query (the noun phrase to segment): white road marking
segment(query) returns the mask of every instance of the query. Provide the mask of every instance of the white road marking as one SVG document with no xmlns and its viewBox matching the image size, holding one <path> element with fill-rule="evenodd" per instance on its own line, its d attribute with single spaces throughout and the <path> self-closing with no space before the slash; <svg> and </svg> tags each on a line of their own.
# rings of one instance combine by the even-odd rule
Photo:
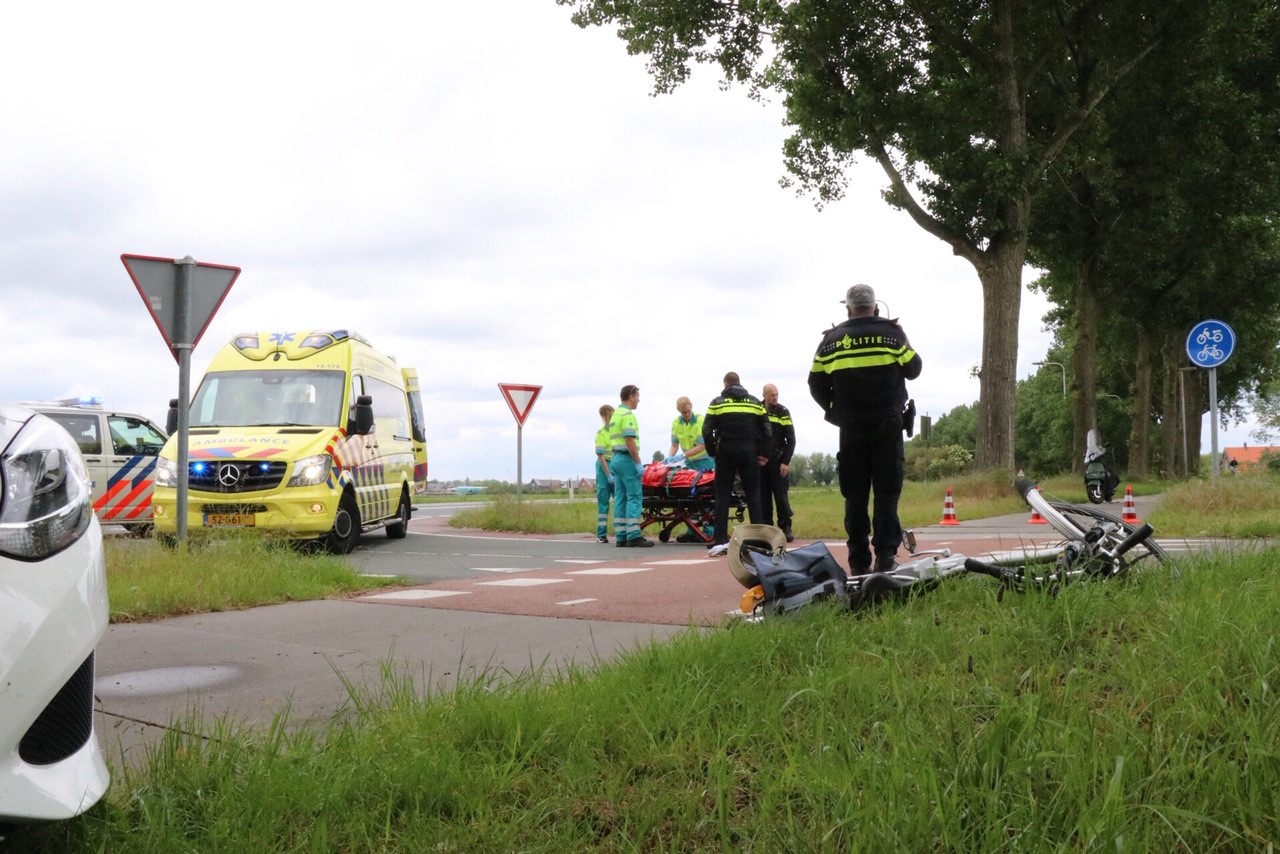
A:
<svg viewBox="0 0 1280 854">
<path fill-rule="evenodd" d="M 651 567 L 642 567 L 632 566 L 630 567 L 607 567 L 584 570 L 577 570 L 568 572 L 569 575 L 589 575 L 612 576 L 651 571 Z"/>
<path fill-rule="evenodd" d="M 569 583 L 572 579 L 562 578 L 555 579 L 537 578 L 517 578 L 497 581 L 483 582 L 477 582 L 478 586 L 497 586 L 520 587 L 528 587 L 564 583 Z"/>
<path fill-rule="evenodd" d="M 414 589 L 364 596 L 360 598 L 367 600 L 398 600 L 415 601 L 440 598 L 461 595 L 470 595 L 468 591 L 454 591 Z"/>
<path fill-rule="evenodd" d="M 596 598 L 583 598 L 581 599 L 568 600 L 555 603 L 561 606 L 571 606 L 598 601 Z"/>
</svg>

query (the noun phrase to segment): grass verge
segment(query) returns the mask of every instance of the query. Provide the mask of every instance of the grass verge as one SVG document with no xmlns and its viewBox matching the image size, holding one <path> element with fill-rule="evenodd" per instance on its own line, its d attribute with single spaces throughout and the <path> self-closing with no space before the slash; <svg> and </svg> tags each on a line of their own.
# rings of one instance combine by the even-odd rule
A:
<svg viewBox="0 0 1280 854">
<path fill-rule="evenodd" d="M 98 851 L 600 851 L 1269 850 L 1280 842 L 1280 694 L 1280 576 L 1274 550 L 1186 561 L 1177 574 L 1157 569 L 1123 581 L 1073 585 L 1056 596 L 996 596 L 989 579 L 960 576 L 926 597 L 855 616 L 820 606 L 760 625 L 737 624 L 638 650 L 592 674 L 573 670 L 554 679 L 479 680 L 428 700 L 411 680 L 388 673 L 370 695 L 353 688 L 355 717 L 326 731 L 224 732 L 209 742 L 167 741 L 144 767 L 117 778 L 106 800 L 75 821 L 21 831 L 29 850 Z"/>
<path fill-rule="evenodd" d="M 1012 477 L 1006 472 L 995 471 L 958 477 L 948 482 L 905 482 L 899 506 L 899 516 L 904 527 L 915 528 L 939 523 L 943 515 L 946 489 L 951 486 L 958 517 L 962 520 L 1029 511 L 1026 504 L 1015 490 Z M 540 534 L 587 534 L 595 531 L 596 509 L 594 496 L 583 496 L 572 502 L 517 502 L 513 496 L 500 496 L 486 504 L 463 510 L 451 517 L 449 523 L 452 527 Z M 843 499 L 837 486 L 796 488 L 790 491 L 795 535 L 804 539 L 845 539 Z M 1067 475 L 1048 479 L 1040 485 L 1056 500 L 1087 502 L 1082 478 Z M 1134 483 L 1135 494 L 1162 492 L 1164 485 L 1156 482 Z M 646 536 L 656 536 L 656 528 L 646 528 Z"/>
<path fill-rule="evenodd" d="M 246 534 L 207 540 L 193 539 L 185 549 L 166 548 L 153 539 L 111 538 L 104 539 L 111 622 L 143 621 L 192 613 L 229 610 L 293 601 L 323 599 L 401 583 L 402 580 L 362 576 L 341 557 L 303 553 L 286 543 Z"/>
</svg>

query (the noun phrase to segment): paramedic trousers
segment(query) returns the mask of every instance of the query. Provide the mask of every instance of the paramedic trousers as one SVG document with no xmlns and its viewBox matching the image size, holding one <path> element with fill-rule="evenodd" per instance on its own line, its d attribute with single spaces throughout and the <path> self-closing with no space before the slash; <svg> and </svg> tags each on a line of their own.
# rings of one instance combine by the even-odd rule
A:
<svg viewBox="0 0 1280 854">
<path fill-rule="evenodd" d="M 898 506 L 904 475 L 904 449 L 900 415 L 893 413 L 865 425 L 841 427 L 838 460 L 838 474 L 841 493 L 845 500 L 845 527 L 848 538 L 850 570 L 862 573 L 871 568 L 873 547 L 878 564 L 884 565 L 893 560 L 903 537 L 898 516 Z M 874 518 L 868 518 L 868 500 L 874 492 Z"/>
<path fill-rule="evenodd" d="M 612 475 L 606 466 L 602 464 L 600 457 L 597 457 L 596 466 L 597 527 L 597 537 L 602 537 L 607 535 L 610 506 L 610 502 L 613 495 Z"/>
<path fill-rule="evenodd" d="M 614 519 L 615 541 L 618 545 L 642 538 L 640 528 L 642 520 L 642 481 L 639 465 L 634 461 L 626 450 L 620 452 L 615 450 L 610 463 L 614 479 Z"/>
<path fill-rule="evenodd" d="M 739 447 L 721 447 L 715 458 L 714 544 L 729 543 L 728 523 L 729 511 L 735 479 L 740 479 L 751 524 L 757 524 L 761 522 L 760 473 L 756 450 L 752 444 Z"/>
</svg>

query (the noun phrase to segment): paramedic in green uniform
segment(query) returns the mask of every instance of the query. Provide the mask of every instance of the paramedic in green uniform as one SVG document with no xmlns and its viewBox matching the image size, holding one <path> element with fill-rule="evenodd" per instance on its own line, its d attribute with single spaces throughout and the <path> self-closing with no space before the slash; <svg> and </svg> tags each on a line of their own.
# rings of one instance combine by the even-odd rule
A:
<svg viewBox="0 0 1280 854">
<path fill-rule="evenodd" d="M 610 468 L 610 460 L 612 456 L 612 449 L 609 424 L 615 409 L 612 405 L 604 404 L 598 411 L 604 425 L 597 431 L 595 438 L 595 452 L 596 456 L 595 473 L 597 504 L 597 542 L 608 543 L 607 533 L 610 503 L 614 489 L 614 483 Z"/>
<path fill-rule="evenodd" d="M 671 444 L 668 454 L 668 458 L 676 456 L 678 450 L 683 453 L 685 465 L 700 472 L 713 470 L 715 466 L 714 461 L 707 452 L 702 434 L 703 422 L 702 416 L 694 413 L 692 404 L 688 396 L 681 396 L 676 403 L 678 417 L 672 422 Z"/>
<path fill-rule="evenodd" d="M 655 543 L 644 538 L 640 530 L 642 518 L 642 472 L 644 465 L 641 459 L 639 447 L 638 424 L 633 411 L 639 404 L 639 388 L 629 383 L 620 389 L 620 405 L 614 413 L 609 424 L 612 455 L 610 466 L 614 477 L 614 521 L 616 547 L 652 547 Z"/>
</svg>

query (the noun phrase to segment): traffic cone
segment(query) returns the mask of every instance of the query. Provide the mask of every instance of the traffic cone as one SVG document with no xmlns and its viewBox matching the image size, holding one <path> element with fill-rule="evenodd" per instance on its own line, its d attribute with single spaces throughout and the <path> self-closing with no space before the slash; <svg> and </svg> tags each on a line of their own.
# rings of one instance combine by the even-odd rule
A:
<svg viewBox="0 0 1280 854">
<path fill-rule="evenodd" d="M 1139 524 L 1142 523 L 1136 513 L 1136 508 L 1133 497 L 1131 484 L 1127 484 L 1125 496 L 1123 504 L 1122 521 L 1126 523 Z"/>
<path fill-rule="evenodd" d="M 952 488 L 948 485 L 946 492 L 943 517 L 940 524 L 946 526 L 959 525 L 954 506 Z"/>
<path fill-rule="evenodd" d="M 1031 524 L 1048 524 L 1047 520 L 1033 507 L 1032 513 L 1030 519 L 1027 521 Z M 1038 490 L 1038 483 L 1035 488 Z"/>
</svg>

